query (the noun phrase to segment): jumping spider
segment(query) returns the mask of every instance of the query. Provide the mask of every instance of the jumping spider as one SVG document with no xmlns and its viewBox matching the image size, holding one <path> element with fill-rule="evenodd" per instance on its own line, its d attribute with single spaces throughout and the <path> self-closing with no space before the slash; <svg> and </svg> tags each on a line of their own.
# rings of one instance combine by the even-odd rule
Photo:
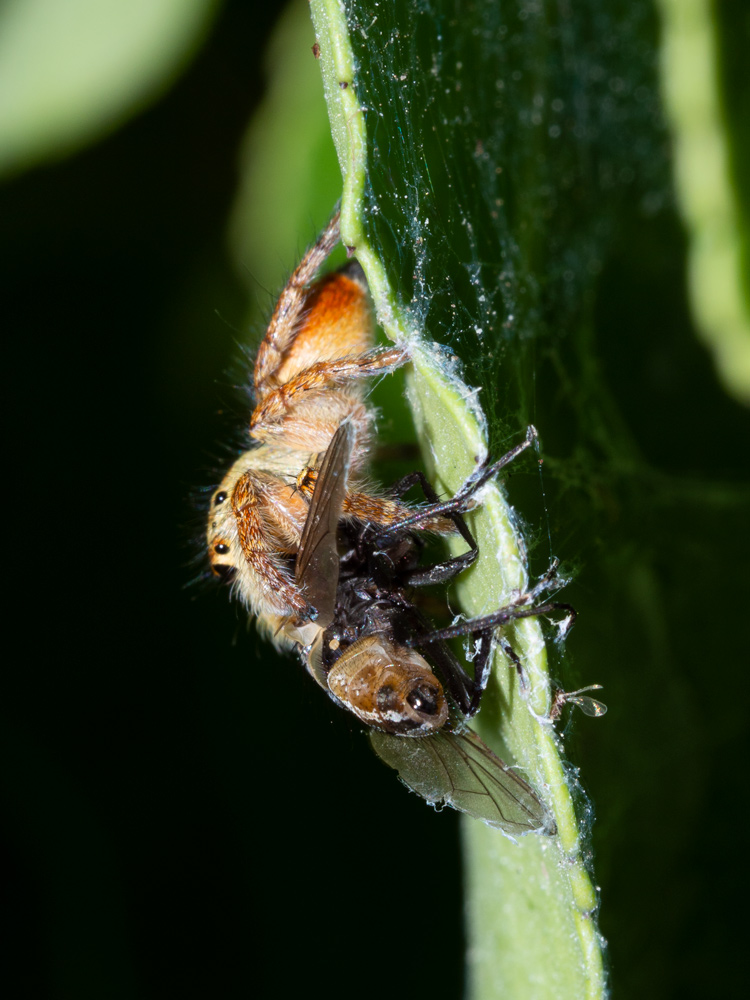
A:
<svg viewBox="0 0 750 1000">
<path fill-rule="evenodd" d="M 251 447 L 236 460 L 212 496 L 207 535 L 210 566 L 215 576 L 231 582 L 234 591 L 258 620 L 258 625 L 280 648 L 301 640 L 298 631 L 317 618 L 319 609 L 309 601 L 294 578 L 294 564 L 321 460 L 338 428 L 346 421 L 354 433 L 349 463 L 353 481 L 342 499 L 341 516 L 358 522 L 386 526 L 401 519 L 409 509 L 401 503 L 357 488 L 356 477 L 365 471 L 373 437 L 373 412 L 366 402 L 366 378 L 395 370 L 409 358 L 404 347 L 373 349 L 374 333 L 366 281 L 359 265 L 354 261 L 308 286 L 340 239 L 338 211 L 297 267 L 280 296 L 254 363 L 255 408 L 248 424 Z M 420 529 L 452 533 L 455 525 L 448 519 L 428 516 L 420 520 Z"/>
<path fill-rule="evenodd" d="M 373 436 L 373 412 L 365 396 L 367 378 L 392 371 L 409 360 L 404 347 L 375 348 L 367 285 L 360 266 L 354 261 L 310 284 L 340 238 L 338 212 L 295 270 L 278 301 L 254 365 L 255 408 L 249 423 L 250 448 L 236 460 L 212 497 L 207 536 L 211 569 L 216 576 L 228 581 L 277 647 L 296 647 L 310 673 L 337 703 L 366 723 L 375 752 L 399 771 L 402 780 L 430 802 L 445 802 L 511 834 L 555 831 L 554 823 L 534 791 L 469 729 L 466 722 L 477 712 L 488 679 L 491 646 L 501 628 L 516 619 L 573 610 L 557 602 L 535 603 L 556 582 L 555 567 L 534 587 L 491 615 L 437 631 L 411 600 L 411 588 L 447 582 L 473 562 L 478 549 L 462 515 L 475 504 L 477 491 L 537 438 L 535 430 L 494 465 L 479 466 L 457 495 L 441 502 L 422 473 L 412 473 L 383 496 L 358 486 L 357 479 L 365 473 Z M 421 563 L 423 532 L 461 535 L 469 548 L 461 555 L 425 567 Z M 478 650 L 471 676 L 446 643 L 456 635 L 476 636 Z M 427 501 L 421 506 L 405 503 L 402 495 L 419 484 Z M 525 675 L 511 646 L 499 636 L 524 685 Z M 554 702 L 558 713 L 566 695 Z"/>
</svg>

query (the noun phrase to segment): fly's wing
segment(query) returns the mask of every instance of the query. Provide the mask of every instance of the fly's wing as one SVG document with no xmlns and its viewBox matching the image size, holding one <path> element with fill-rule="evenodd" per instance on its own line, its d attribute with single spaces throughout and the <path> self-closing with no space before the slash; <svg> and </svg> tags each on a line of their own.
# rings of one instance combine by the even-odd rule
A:
<svg viewBox="0 0 750 1000">
<path fill-rule="evenodd" d="M 375 753 L 387 764 L 397 770 L 402 782 L 433 806 L 449 805 L 500 830 L 507 835 L 516 836 L 535 831 L 550 834 L 557 832 L 554 821 L 529 785 L 492 752 L 473 731 L 453 732 L 444 729 L 433 735 L 417 738 L 397 736 L 371 729 L 368 734 Z"/>
<path fill-rule="evenodd" d="M 296 580 L 304 590 L 306 599 L 319 612 L 315 623 L 325 629 L 334 619 L 339 569 L 339 558 L 337 546 L 337 529 L 346 493 L 347 479 L 355 433 L 352 423 L 346 422 L 339 427 L 331 441 L 319 471 L 301 538 L 295 569 Z"/>
</svg>

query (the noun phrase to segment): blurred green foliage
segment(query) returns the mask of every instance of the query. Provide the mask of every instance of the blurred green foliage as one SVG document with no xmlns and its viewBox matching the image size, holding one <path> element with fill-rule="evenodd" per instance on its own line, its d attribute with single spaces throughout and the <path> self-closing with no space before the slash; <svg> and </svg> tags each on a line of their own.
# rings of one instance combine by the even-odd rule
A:
<svg viewBox="0 0 750 1000">
<path fill-rule="evenodd" d="M 152 101 L 171 84 L 205 36 L 218 0 L 64 0 L 7 0 L 0 8 L 0 171 L 4 174 L 27 169 L 31 164 L 65 155 L 121 125 L 126 119 Z"/>
</svg>

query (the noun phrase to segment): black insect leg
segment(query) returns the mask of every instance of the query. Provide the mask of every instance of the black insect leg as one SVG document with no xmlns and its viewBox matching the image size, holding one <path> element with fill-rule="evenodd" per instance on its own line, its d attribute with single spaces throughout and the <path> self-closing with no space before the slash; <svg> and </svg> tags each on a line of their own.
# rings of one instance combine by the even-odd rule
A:
<svg viewBox="0 0 750 1000">
<path fill-rule="evenodd" d="M 399 498 L 403 496 L 412 488 L 417 485 L 421 486 L 426 499 L 431 503 L 435 503 L 441 500 L 430 483 L 422 472 L 418 470 L 410 473 L 394 483 L 388 488 L 388 492 L 394 496 Z"/>
<path fill-rule="evenodd" d="M 419 643 L 428 643 L 447 640 L 458 636 L 471 635 L 494 630 L 509 622 L 517 619 L 547 615 L 557 611 L 565 611 L 574 620 L 577 613 L 571 605 L 559 602 L 549 602 L 545 604 L 528 608 L 512 604 L 489 615 L 459 623 L 444 629 L 437 630 L 419 638 Z M 573 625 L 572 621 L 567 629 Z"/>
<path fill-rule="evenodd" d="M 525 439 L 493 464 L 479 467 L 453 498 L 442 501 L 421 471 L 412 472 L 394 484 L 390 492 L 399 497 L 418 484 L 430 505 L 387 527 L 379 526 L 377 535 L 373 538 L 374 526 L 366 526 L 360 537 L 360 551 L 370 550 L 376 564 L 392 561 L 394 543 L 412 529 L 420 528 L 426 519 L 441 516 L 451 519 L 469 547 L 468 551 L 432 566 L 392 569 L 392 578 L 398 575 L 401 586 L 423 586 L 448 582 L 474 562 L 478 553 L 478 546 L 462 515 L 472 504 L 474 494 L 504 467 L 537 440 L 537 431 L 529 426 Z M 389 572 L 390 566 L 377 566 L 381 577 Z"/>
<path fill-rule="evenodd" d="M 489 681 L 491 668 L 492 632 L 488 631 L 480 634 L 479 648 L 474 659 L 474 690 L 465 714 L 468 719 L 478 713 L 482 697 Z"/>
<path fill-rule="evenodd" d="M 549 602 L 534 606 L 533 601 L 556 581 L 557 560 L 533 588 L 518 597 L 514 602 L 489 615 L 467 621 L 442 629 L 433 629 L 417 609 L 410 605 L 407 618 L 400 622 L 399 641 L 410 647 L 425 652 L 442 680 L 451 699 L 465 718 L 470 718 L 478 712 L 490 675 L 492 646 L 496 630 L 513 620 L 547 614 L 562 610 L 572 617 L 576 615 L 572 606 L 558 602 Z M 478 637 L 479 641 L 474 663 L 474 677 L 470 676 L 447 645 L 447 639 L 466 635 Z M 529 689 L 528 680 L 518 655 L 507 640 L 500 636 L 499 641 L 503 652 L 513 665 L 517 673 L 522 694 L 527 694 Z"/>
<path fill-rule="evenodd" d="M 468 719 L 477 714 L 491 674 L 493 639 L 492 629 L 479 633 L 479 647 L 473 661 L 474 667 L 474 678 L 470 677 L 448 647 L 442 640 L 426 643 L 429 647 L 429 655 L 444 680 L 450 695 L 464 717 Z M 512 663 L 517 673 L 522 694 L 528 694 L 528 681 L 518 656 L 508 642 L 502 636 L 498 642 L 504 654 Z"/>
<path fill-rule="evenodd" d="M 507 639 L 501 636 L 499 640 L 499 643 L 503 653 L 512 663 L 516 671 L 522 695 L 527 698 L 529 691 L 529 683 L 527 675 L 522 665 L 519 657 Z"/>
<path fill-rule="evenodd" d="M 403 629 L 400 638 L 407 645 L 419 649 L 424 646 L 429 646 L 428 657 L 444 684 L 449 696 L 464 718 L 472 718 L 479 709 L 482 697 L 489 680 L 491 669 L 491 654 L 493 646 L 493 629 L 487 629 L 477 633 L 479 641 L 473 664 L 473 678 L 445 642 L 435 638 L 435 633 L 426 631 L 430 624 L 417 609 L 412 606 L 409 610 L 408 627 Z M 523 670 L 515 653 L 508 647 L 508 655 L 522 676 Z"/>
<path fill-rule="evenodd" d="M 534 427 L 529 426 L 525 440 L 513 448 L 495 463 L 477 467 L 461 489 L 450 500 L 432 502 L 431 506 L 422 508 L 413 514 L 382 530 L 378 537 L 378 544 L 387 545 L 389 537 L 411 527 L 419 528 L 424 519 L 439 516 L 452 517 L 466 512 L 470 507 L 476 492 L 501 470 L 537 440 L 537 433 Z"/>
<path fill-rule="evenodd" d="M 474 714 L 481 698 L 481 694 L 489 676 L 489 657 L 492 641 L 492 634 L 487 632 L 480 640 L 480 645 L 475 662 L 475 677 L 470 676 L 465 668 L 445 642 L 438 641 L 429 644 L 428 661 L 440 678 L 450 699 L 465 718 Z M 430 633 L 431 624 L 414 605 L 409 604 L 402 609 L 402 614 L 398 620 L 397 639 L 405 645 L 423 652 L 422 643 L 414 637 Z"/>
<path fill-rule="evenodd" d="M 491 632 L 513 620 L 549 614 L 556 611 L 565 611 L 571 619 L 566 631 L 574 624 L 577 614 L 573 606 L 559 602 L 547 602 L 541 605 L 532 604 L 542 593 L 558 584 L 557 571 L 559 560 L 554 559 L 546 574 L 529 590 L 521 594 L 507 605 L 488 615 L 458 623 L 443 629 L 435 630 L 424 636 L 419 637 L 419 641 L 428 643 L 447 640 L 458 636 L 480 634 L 487 631 Z"/>
<path fill-rule="evenodd" d="M 443 681 L 451 699 L 466 720 L 477 714 L 491 674 L 491 656 L 493 645 L 493 630 L 487 630 L 479 634 L 479 647 L 473 661 L 474 667 L 474 678 L 470 676 L 443 640 L 423 641 L 425 645 L 429 645 L 429 658 Z M 505 655 L 510 659 L 518 673 L 520 686 L 523 694 L 528 691 L 528 682 L 518 656 L 507 641 L 501 638 L 500 645 Z"/>
<path fill-rule="evenodd" d="M 513 461 L 524 451 L 538 440 L 538 432 L 531 424 L 527 429 L 527 433 L 525 439 L 492 464 L 478 467 L 452 500 L 462 509 L 466 509 L 465 504 L 471 500 L 476 492 L 491 479 L 495 477 L 502 469 Z"/>
<path fill-rule="evenodd" d="M 487 685 L 490 672 L 490 655 L 493 636 L 497 629 L 514 620 L 549 614 L 558 611 L 566 612 L 570 620 L 568 628 L 572 626 L 577 612 L 569 605 L 559 602 L 549 602 L 539 605 L 533 603 L 542 592 L 555 584 L 558 563 L 556 559 L 546 574 L 535 586 L 508 605 L 489 615 L 459 623 L 444 629 L 431 630 L 408 640 L 406 644 L 419 648 L 427 647 L 431 658 L 436 662 L 440 662 L 444 673 L 451 669 L 456 674 L 456 667 L 442 661 L 443 651 L 449 650 L 445 644 L 449 639 L 461 636 L 478 636 L 480 641 L 475 663 L 473 681 L 461 667 L 456 686 L 462 687 L 463 697 L 457 696 L 449 686 L 452 696 L 466 717 L 472 717 L 478 711 L 483 693 Z M 517 673 L 522 694 L 528 694 L 529 683 L 519 657 L 508 641 L 503 636 L 499 640 L 504 654 L 514 666 Z"/>
<path fill-rule="evenodd" d="M 483 687 L 469 675 L 450 649 L 444 642 L 437 641 L 429 646 L 429 660 L 443 682 L 450 698 L 464 717 L 468 718 L 476 712 L 483 692 Z M 488 642 L 484 660 L 489 664 L 489 648 L 492 643 Z M 489 674 L 489 669 L 483 670 L 483 679 L 485 687 Z M 483 655 L 481 649 L 477 659 Z"/>
<path fill-rule="evenodd" d="M 399 584 L 403 586 L 425 586 L 448 582 L 474 562 L 478 553 L 478 546 L 461 513 L 455 511 L 445 512 L 445 517 L 453 521 L 457 530 L 469 547 L 465 553 L 426 567 L 416 567 L 402 571 L 399 575 Z M 402 478 L 389 489 L 392 494 L 399 497 L 418 484 L 431 505 L 440 505 L 441 501 L 435 490 L 421 471 L 415 471 Z M 394 536 L 405 534 L 402 526 L 405 522 L 401 521 L 385 529 L 379 528 L 379 534 L 371 541 L 362 536 L 368 547 L 378 552 L 386 552 L 393 543 Z M 405 519 L 411 527 L 413 518 Z M 424 514 L 420 512 L 422 519 Z"/>
<path fill-rule="evenodd" d="M 475 688 L 466 714 L 467 719 L 476 714 L 480 707 L 482 697 L 489 681 L 491 669 L 492 630 L 480 633 L 480 647 L 474 662 L 475 666 L 474 681 Z M 528 696 L 529 686 L 528 679 L 519 657 L 508 641 L 504 637 L 500 637 L 499 644 L 503 653 L 513 665 L 518 677 L 519 686 L 524 697 Z"/>
<path fill-rule="evenodd" d="M 467 551 L 438 563 L 424 567 L 416 568 L 404 574 L 403 585 L 424 586 L 448 582 L 472 564 L 478 556 L 478 546 L 474 537 L 461 514 L 453 511 L 448 517 L 453 521 L 462 537 L 469 547 Z"/>
</svg>

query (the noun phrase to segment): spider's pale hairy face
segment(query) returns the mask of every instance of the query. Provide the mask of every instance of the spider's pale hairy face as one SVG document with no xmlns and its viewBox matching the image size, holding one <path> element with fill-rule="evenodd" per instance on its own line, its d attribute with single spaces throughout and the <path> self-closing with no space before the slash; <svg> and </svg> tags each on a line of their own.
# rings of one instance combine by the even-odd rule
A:
<svg viewBox="0 0 750 1000">
<path fill-rule="evenodd" d="M 275 634 L 281 621 L 304 622 L 311 610 L 294 575 L 294 560 L 299 547 L 318 468 L 337 428 L 347 420 L 355 431 L 350 470 L 355 476 L 365 468 L 371 445 L 373 414 L 366 402 L 364 378 L 395 369 L 407 359 L 403 348 L 373 350 L 374 332 L 366 279 L 355 261 L 309 285 L 340 237 L 337 214 L 302 260 L 280 296 L 254 366 L 255 407 L 248 426 L 253 447 L 237 459 L 212 497 L 207 536 L 210 565 L 215 575 L 231 581 L 235 591 L 265 631 Z M 395 517 L 404 505 L 348 491 L 343 510 L 348 516 L 379 520 Z M 275 638 L 280 645 L 289 642 L 281 632 Z"/>
</svg>

